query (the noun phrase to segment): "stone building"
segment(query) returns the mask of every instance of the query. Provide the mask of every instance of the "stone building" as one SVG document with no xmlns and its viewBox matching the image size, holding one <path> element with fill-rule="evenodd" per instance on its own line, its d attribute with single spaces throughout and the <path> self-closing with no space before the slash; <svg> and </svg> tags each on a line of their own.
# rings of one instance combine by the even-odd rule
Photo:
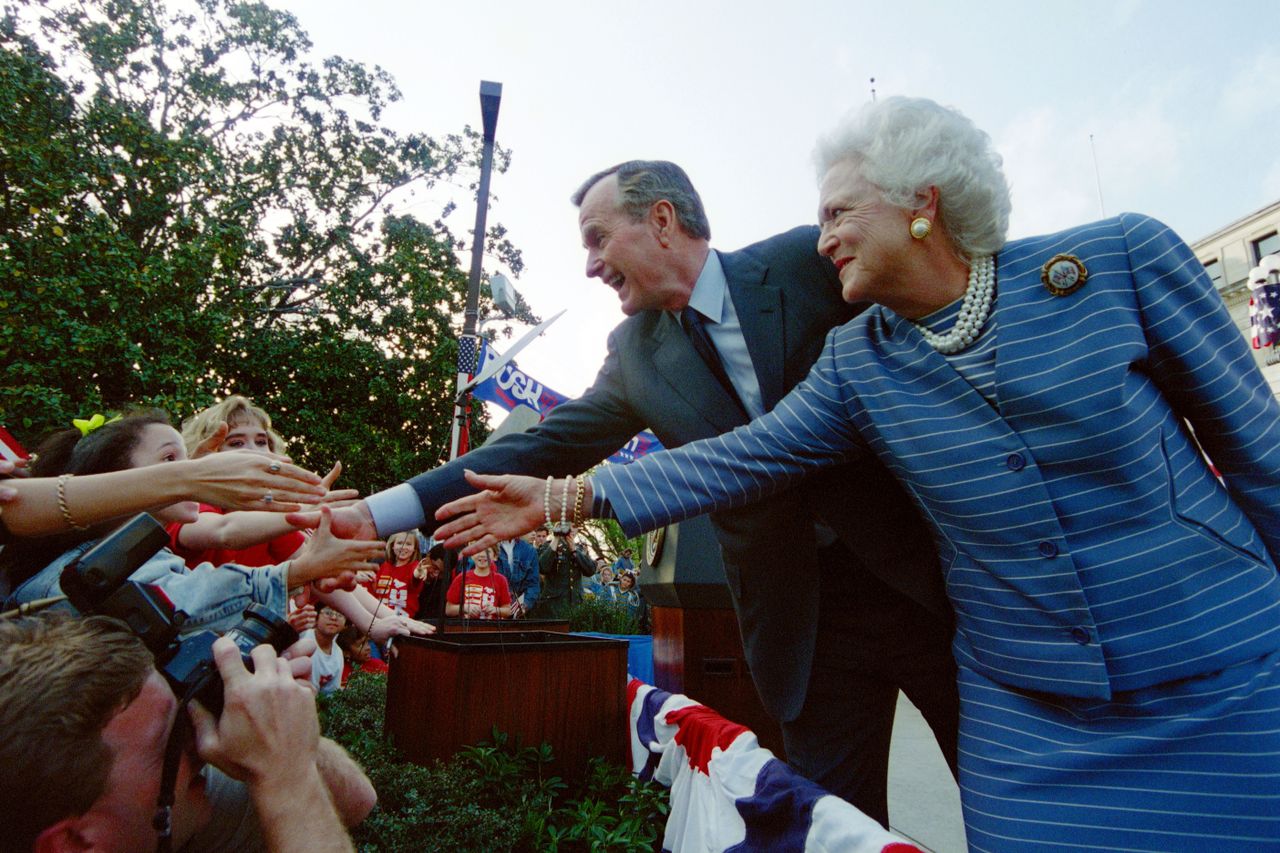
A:
<svg viewBox="0 0 1280 853">
<path fill-rule="evenodd" d="M 1190 245 L 1222 296 L 1243 336 L 1251 343 L 1254 334 L 1250 328 L 1248 274 L 1265 255 L 1280 253 L 1280 200 L 1226 225 Z M 1275 392 L 1280 396 L 1280 347 L 1265 347 L 1252 352 Z"/>
</svg>

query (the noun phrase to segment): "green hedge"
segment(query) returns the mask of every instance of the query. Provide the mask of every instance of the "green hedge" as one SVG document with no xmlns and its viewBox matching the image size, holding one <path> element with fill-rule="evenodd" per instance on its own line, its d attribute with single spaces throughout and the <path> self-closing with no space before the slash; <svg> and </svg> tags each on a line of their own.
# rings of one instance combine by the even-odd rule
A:
<svg viewBox="0 0 1280 853">
<path fill-rule="evenodd" d="M 625 605 L 592 597 L 586 597 L 571 606 L 568 612 L 569 626 L 570 630 L 576 632 L 591 632 L 617 634 L 633 634 L 650 633 L 642 627 L 640 617 L 632 614 Z"/>
<path fill-rule="evenodd" d="M 344 746 L 361 763 L 378 793 L 378 806 L 352 834 L 360 851 L 592 851 L 659 851 L 668 808 L 667 793 L 662 787 L 637 781 L 627 769 L 595 759 L 583 783 L 572 786 L 544 771 L 551 757 L 550 745 L 521 746 L 495 730 L 491 742 L 463 749 L 452 760 L 425 767 L 406 762 L 397 750 L 381 739 L 387 686 L 385 676 L 357 672 L 343 690 L 320 699 L 321 724 L 326 735 Z"/>
</svg>

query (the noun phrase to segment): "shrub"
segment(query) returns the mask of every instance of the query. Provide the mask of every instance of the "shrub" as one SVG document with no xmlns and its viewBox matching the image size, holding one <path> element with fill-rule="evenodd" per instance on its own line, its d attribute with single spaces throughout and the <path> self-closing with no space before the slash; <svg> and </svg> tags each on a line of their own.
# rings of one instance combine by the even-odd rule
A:
<svg viewBox="0 0 1280 853">
<path fill-rule="evenodd" d="M 629 611 L 625 605 L 592 597 L 586 597 L 571 606 L 568 613 L 570 631 L 578 632 L 582 631 L 615 634 L 635 634 L 648 633 L 642 630 L 640 618 Z"/>
<path fill-rule="evenodd" d="M 595 759 L 582 783 L 572 786 L 544 772 L 552 754 L 549 745 L 520 746 L 495 729 L 491 741 L 463 749 L 453 759 L 426 767 L 411 763 L 381 737 L 386 697 L 386 676 L 357 672 L 345 690 L 320 698 L 321 724 L 326 735 L 342 744 L 364 768 L 378 793 L 379 804 L 352 836 L 361 851 L 536 851 L 540 853 L 575 853 L 579 851 L 658 851 L 668 806 L 665 788 L 636 780 L 625 768 Z"/>
</svg>

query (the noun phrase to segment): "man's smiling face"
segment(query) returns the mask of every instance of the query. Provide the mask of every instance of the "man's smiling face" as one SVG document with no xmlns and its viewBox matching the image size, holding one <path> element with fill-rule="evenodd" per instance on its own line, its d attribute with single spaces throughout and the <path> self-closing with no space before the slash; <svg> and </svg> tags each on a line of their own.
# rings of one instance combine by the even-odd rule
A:
<svg viewBox="0 0 1280 853">
<path fill-rule="evenodd" d="M 618 294 L 623 312 L 629 316 L 645 310 L 679 310 L 688 300 L 688 287 L 682 287 L 665 262 L 668 249 L 659 238 L 660 226 L 651 215 L 634 220 L 620 204 L 617 175 L 610 175 L 597 182 L 583 197 L 579 218 L 580 230 L 587 257 L 586 275 L 600 279 Z"/>
</svg>

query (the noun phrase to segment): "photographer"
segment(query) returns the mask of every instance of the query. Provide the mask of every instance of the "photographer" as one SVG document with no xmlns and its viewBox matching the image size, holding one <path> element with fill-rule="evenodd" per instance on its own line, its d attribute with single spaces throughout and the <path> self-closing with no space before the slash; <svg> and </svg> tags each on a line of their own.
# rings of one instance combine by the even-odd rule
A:
<svg viewBox="0 0 1280 853">
<path fill-rule="evenodd" d="M 225 688 L 225 708 L 217 721 L 199 705 L 190 708 L 190 722 L 177 714 L 178 702 L 145 646 L 119 621 L 104 617 L 73 618 L 59 613 L 0 623 L 0 767 L 0 824 L 6 828 L 5 849 L 48 851 L 81 850 L 150 850 L 156 847 L 155 817 L 165 748 L 176 725 L 186 740 L 174 789 L 172 849 L 180 851 L 305 850 L 310 852 L 353 849 L 342 825 L 356 825 L 374 806 L 375 794 L 364 774 L 336 744 L 320 738 L 312 692 L 295 678 L 310 664 L 305 656 L 286 661 L 266 645 L 253 649 L 254 672 L 248 672 L 234 643 L 224 638 L 213 644 L 214 657 Z"/>
<path fill-rule="evenodd" d="M 541 598 L 531 614 L 531 618 L 554 619 L 566 619 L 569 609 L 582 598 L 580 579 L 595 575 L 595 564 L 582 545 L 574 542 L 573 527 L 565 522 L 553 526 L 553 537 L 548 547 L 539 553 L 540 570 L 544 580 Z"/>
</svg>

